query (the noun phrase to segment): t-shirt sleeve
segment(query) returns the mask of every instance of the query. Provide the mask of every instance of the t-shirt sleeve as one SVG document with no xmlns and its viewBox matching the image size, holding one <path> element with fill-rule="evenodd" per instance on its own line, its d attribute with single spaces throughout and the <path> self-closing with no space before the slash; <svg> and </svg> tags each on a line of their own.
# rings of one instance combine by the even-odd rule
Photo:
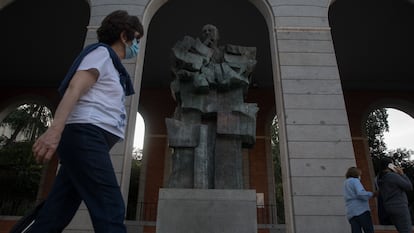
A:
<svg viewBox="0 0 414 233">
<path fill-rule="evenodd" d="M 82 70 L 97 69 L 101 74 L 105 64 L 110 60 L 110 56 L 108 50 L 104 47 L 100 46 L 86 55 L 80 64 L 77 70 Z"/>
</svg>

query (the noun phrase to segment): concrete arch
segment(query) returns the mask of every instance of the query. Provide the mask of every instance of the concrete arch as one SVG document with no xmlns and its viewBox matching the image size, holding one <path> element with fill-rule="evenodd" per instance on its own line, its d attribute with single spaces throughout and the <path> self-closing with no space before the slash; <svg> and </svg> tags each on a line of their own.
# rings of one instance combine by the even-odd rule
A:
<svg viewBox="0 0 414 233">
<path fill-rule="evenodd" d="M 281 163 L 284 197 L 285 219 L 287 229 L 293 232 L 295 227 L 294 223 L 293 208 L 291 197 L 292 187 L 291 188 L 290 169 L 288 154 L 288 146 L 286 133 L 286 129 L 284 103 L 281 82 L 280 66 L 278 57 L 279 51 L 277 43 L 277 35 L 275 31 L 276 30 L 275 15 L 268 1 L 262 0 L 249 0 L 261 13 L 265 19 L 268 26 L 272 59 L 273 79 L 273 86 L 275 90 L 275 114 L 278 118 L 279 130 L 279 146 Z"/>
<path fill-rule="evenodd" d="M 10 4 L 14 2 L 16 0 L 4 0 L 0 2 L 0 10 L 1 10 L 6 7 Z"/>
<path fill-rule="evenodd" d="M 145 8 L 145 10 L 142 19 L 144 26 L 148 26 L 152 18 L 159 9 L 170 0 L 150 0 Z M 247 0 L 250 2 L 260 11 L 268 24 L 269 27 L 274 26 L 274 16 L 271 8 L 266 0 Z"/>
<path fill-rule="evenodd" d="M 286 222 L 290 225 L 288 228 L 293 229 L 293 215 L 290 190 L 290 174 L 288 162 L 288 152 L 286 138 L 285 134 L 286 130 L 284 123 L 285 120 L 283 106 L 283 99 L 278 56 L 277 37 L 275 30 L 275 16 L 269 2 L 265 0 L 248 0 L 253 6 L 262 16 L 266 24 L 268 30 L 268 34 L 270 49 L 269 47 L 271 58 L 271 71 L 273 78 L 271 85 L 272 85 L 275 91 L 274 98 L 279 119 L 280 131 L 281 156 L 283 156 L 283 164 L 284 194 L 285 200 L 287 200 L 285 204 Z M 141 50 L 137 62 L 135 73 L 137 92 L 141 94 L 145 81 L 143 71 L 145 50 L 147 49 L 149 41 L 148 40 L 149 33 L 146 33 L 145 37 L 141 41 Z M 152 21 L 157 13 L 163 6 L 169 2 L 168 0 L 154 0 L 148 2 L 142 15 L 142 20 L 144 27 L 148 31 Z M 145 165 L 148 161 L 144 154 L 143 161 L 144 169 L 141 170 L 141 177 L 145 176 L 146 172 Z M 143 200 L 144 196 L 144 190 L 140 189 L 139 199 Z M 141 183 L 139 187 L 145 187 L 145 183 Z M 142 95 L 141 96 L 139 101 L 141 104 Z M 148 55 L 152 51 L 148 51 Z M 160 135 L 154 135 L 158 137 Z M 144 117 L 145 113 L 142 116 Z"/>
<path fill-rule="evenodd" d="M 278 118 L 279 130 L 279 146 L 281 163 L 283 186 L 284 200 L 285 216 L 286 228 L 293 232 L 295 231 L 293 208 L 291 197 L 292 187 L 291 188 L 290 169 L 288 154 L 288 146 L 286 133 L 286 129 L 284 103 L 281 82 L 280 66 L 278 57 L 279 51 L 277 43 L 277 35 L 275 31 L 276 26 L 275 19 L 275 15 L 268 1 L 264 0 L 249 0 L 259 11 L 263 16 L 266 21 L 269 30 L 270 46 L 272 60 L 273 82 L 273 86 L 275 90 L 275 107 L 276 111 L 275 114 Z"/>
<path fill-rule="evenodd" d="M 2 122 L 8 115 L 14 111 L 20 106 L 27 104 L 37 104 L 42 105 L 48 108 L 52 113 L 52 117 L 55 110 L 55 105 L 49 99 L 45 97 L 40 95 L 28 94 L 22 94 L 9 99 L 5 100 L 1 103 L 2 105 L 0 109 L 0 122 Z M 42 173 L 40 177 L 39 184 L 37 188 L 36 200 L 41 200 L 45 198 L 50 190 L 53 181 L 56 173 L 57 166 L 57 160 L 58 162 L 57 156 L 54 156 L 50 162 L 42 168 Z"/>
<path fill-rule="evenodd" d="M 22 95 L 14 97 L 2 102 L 3 107 L 0 110 L 0 122 L 4 120 L 8 115 L 18 107 L 24 104 L 28 104 L 35 103 L 43 105 L 50 109 L 52 113 L 55 111 L 55 107 L 53 103 L 49 100 L 43 96 L 31 95 Z"/>
<path fill-rule="evenodd" d="M 364 113 L 363 116 L 361 123 L 361 129 L 362 131 L 363 123 L 366 122 L 366 121 L 369 114 L 370 113 L 376 109 L 385 108 L 393 108 L 401 111 L 409 115 L 413 118 L 414 118 L 414 103 L 411 102 L 401 98 L 397 98 L 393 97 L 395 98 L 381 98 L 370 104 Z"/>
<path fill-rule="evenodd" d="M 365 129 L 365 126 L 364 126 L 367 121 L 368 117 L 369 114 L 377 109 L 388 108 L 393 108 L 405 113 L 414 118 L 414 103 L 403 98 L 399 97 L 383 97 L 377 99 L 369 104 L 361 115 L 360 124 L 360 128 L 361 134 L 363 137 L 367 137 Z M 368 167 L 372 167 L 372 163 L 368 163 Z M 373 177 L 374 172 L 373 168 L 371 171 Z M 368 153 L 367 155 L 369 159 L 370 157 L 368 156 L 370 152 L 366 152 Z"/>
</svg>

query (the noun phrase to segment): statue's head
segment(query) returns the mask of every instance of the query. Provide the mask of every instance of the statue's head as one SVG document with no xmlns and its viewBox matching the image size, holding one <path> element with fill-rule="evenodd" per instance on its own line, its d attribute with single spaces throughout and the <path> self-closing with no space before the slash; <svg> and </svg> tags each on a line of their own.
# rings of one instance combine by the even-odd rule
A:
<svg viewBox="0 0 414 233">
<path fill-rule="evenodd" d="M 219 38 L 219 33 L 217 27 L 213 26 L 215 25 L 207 24 L 202 27 L 201 38 L 202 42 L 208 46 L 210 47 L 217 46 L 217 45 Z"/>
</svg>

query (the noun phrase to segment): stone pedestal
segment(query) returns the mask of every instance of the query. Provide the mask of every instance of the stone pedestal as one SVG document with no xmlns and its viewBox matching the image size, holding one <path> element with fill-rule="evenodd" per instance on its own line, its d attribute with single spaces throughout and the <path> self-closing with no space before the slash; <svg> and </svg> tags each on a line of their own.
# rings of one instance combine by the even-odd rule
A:
<svg viewBox="0 0 414 233">
<path fill-rule="evenodd" d="M 157 233 L 252 233 L 257 233 L 256 198 L 256 194 L 255 190 L 228 190 L 206 189 L 160 189 L 159 195 L 156 230 Z"/>
</svg>

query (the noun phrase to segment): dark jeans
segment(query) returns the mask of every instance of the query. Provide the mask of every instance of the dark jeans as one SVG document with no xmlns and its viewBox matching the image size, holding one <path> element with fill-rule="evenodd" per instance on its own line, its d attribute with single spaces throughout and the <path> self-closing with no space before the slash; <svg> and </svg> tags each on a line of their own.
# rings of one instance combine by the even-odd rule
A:
<svg viewBox="0 0 414 233">
<path fill-rule="evenodd" d="M 386 210 L 390 217 L 392 222 L 395 226 L 398 232 L 401 233 L 410 233 L 412 232 L 412 228 L 411 217 L 408 207 L 409 206 L 405 207 L 398 206 L 400 207 L 396 207 L 392 208 L 388 206 Z"/>
<path fill-rule="evenodd" d="M 82 201 L 84 201 L 88 209 L 94 227 L 95 233 L 126 233 L 126 228 L 124 224 L 125 206 L 110 158 L 109 151 L 119 138 L 98 127 L 88 124 L 70 124 L 65 127 L 57 152 L 59 156 L 61 165 L 60 167 L 52 189 L 31 230 L 30 233 L 55 233 L 62 232 L 65 227 L 69 224 Z"/>
<path fill-rule="evenodd" d="M 364 231 L 364 233 L 374 233 L 374 230 L 370 212 L 371 211 L 367 211 L 362 214 L 361 215 L 352 217 L 349 221 L 351 225 L 352 233 L 362 233 L 362 228 Z"/>
</svg>

